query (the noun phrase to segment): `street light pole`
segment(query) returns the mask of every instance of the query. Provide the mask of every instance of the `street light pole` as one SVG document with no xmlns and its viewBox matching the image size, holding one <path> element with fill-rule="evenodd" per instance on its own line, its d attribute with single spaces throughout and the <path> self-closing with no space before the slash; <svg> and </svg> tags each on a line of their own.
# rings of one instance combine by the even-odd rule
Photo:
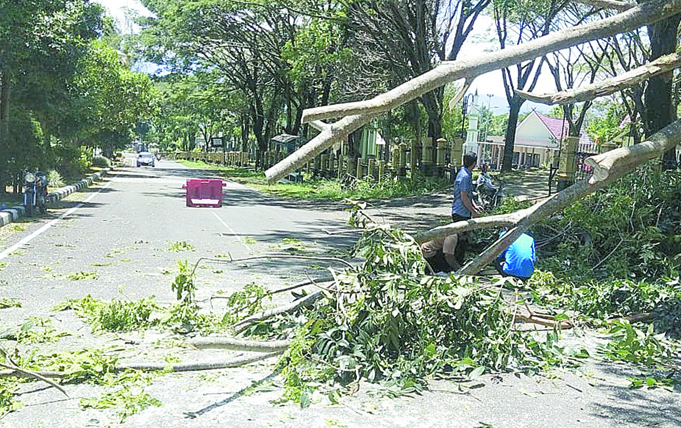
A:
<svg viewBox="0 0 681 428">
<path fill-rule="evenodd" d="M 465 122 L 468 104 L 468 99 L 471 95 L 472 94 L 468 94 L 463 97 L 462 102 L 462 119 L 461 134 L 461 138 L 465 141 L 466 134 L 465 129 Z"/>
<path fill-rule="evenodd" d="M 491 100 L 494 95 L 492 94 L 486 94 L 488 98 L 488 103 L 487 110 L 486 115 L 487 113 L 487 117 L 483 139 L 482 141 L 485 142 L 488 135 L 488 130 L 492 115 L 490 109 L 491 104 Z"/>
</svg>

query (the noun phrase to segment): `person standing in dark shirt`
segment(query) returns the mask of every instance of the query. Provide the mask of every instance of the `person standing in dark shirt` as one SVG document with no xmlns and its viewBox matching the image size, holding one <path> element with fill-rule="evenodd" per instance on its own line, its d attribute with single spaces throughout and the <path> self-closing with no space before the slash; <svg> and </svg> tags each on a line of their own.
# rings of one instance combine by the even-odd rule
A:
<svg viewBox="0 0 681 428">
<path fill-rule="evenodd" d="M 469 153 L 463 156 L 463 164 L 456 177 L 454 185 L 452 209 L 452 222 L 463 221 L 478 217 L 479 214 L 483 209 L 475 204 L 472 198 L 472 193 L 473 188 L 472 181 L 472 172 L 477 163 L 477 155 L 474 153 Z M 455 253 L 458 263 L 463 264 L 465 252 L 467 245 L 466 233 L 451 235 L 456 249 Z"/>
</svg>

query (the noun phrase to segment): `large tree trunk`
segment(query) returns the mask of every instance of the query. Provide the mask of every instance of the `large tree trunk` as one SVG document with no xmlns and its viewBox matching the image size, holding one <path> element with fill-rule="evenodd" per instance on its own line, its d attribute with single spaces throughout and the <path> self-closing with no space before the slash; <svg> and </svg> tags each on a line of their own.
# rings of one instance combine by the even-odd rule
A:
<svg viewBox="0 0 681 428">
<path fill-rule="evenodd" d="M 415 100 L 409 105 L 411 119 L 413 124 L 414 133 L 415 137 L 414 137 L 417 144 L 420 142 L 422 132 L 421 127 L 420 109 L 418 104 Z M 414 168 L 414 165 L 411 166 Z"/>
<path fill-rule="evenodd" d="M 250 117 L 246 114 L 241 114 L 241 152 L 248 152 L 248 138 L 250 130 Z"/>
<path fill-rule="evenodd" d="M 263 155 L 268 149 L 268 143 L 263 133 L 265 124 L 262 100 L 257 96 L 252 103 L 252 125 L 257 144 L 256 166 L 256 170 L 263 167 Z"/>
<path fill-rule="evenodd" d="M 442 109 L 444 92 L 441 87 L 422 96 L 422 102 L 428 115 L 428 137 L 432 137 L 434 142 L 435 141 L 442 136 Z"/>
<path fill-rule="evenodd" d="M 509 115 L 505 138 L 504 153 L 503 157 L 502 170 L 507 172 L 512 170 L 512 165 L 517 124 L 520 110 L 525 100 L 516 95 L 515 94 L 509 105 Z"/>
<path fill-rule="evenodd" d="M 196 134 L 194 131 L 190 131 L 188 134 L 189 150 L 192 151 L 193 151 L 196 146 Z"/>
<path fill-rule="evenodd" d="M 356 161 L 360 156 L 360 144 L 361 136 L 363 128 L 359 128 L 353 132 L 348 136 L 347 143 L 347 151 L 346 153 L 350 162 L 352 162 L 352 165 L 356 165 Z"/>
<path fill-rule="evenodd" d="M 676 118 L 675 106 L 672 101 L 672 83 L 673 71 L 650 79 L 644 95 L 646 107 L 644 117 L 648 137 L 673 122 Z M 681 19 L 681 15 L 676 15 L 648 26 L 648 31 L 651 43 L 651 58 L 656 59 L 667 54 L 671 54 L 676 51 L 679 23 Z M 663 169 L 675 169 L 677 165 L 675 147 L 664 154 L 663 161 Z"/>
</svg>

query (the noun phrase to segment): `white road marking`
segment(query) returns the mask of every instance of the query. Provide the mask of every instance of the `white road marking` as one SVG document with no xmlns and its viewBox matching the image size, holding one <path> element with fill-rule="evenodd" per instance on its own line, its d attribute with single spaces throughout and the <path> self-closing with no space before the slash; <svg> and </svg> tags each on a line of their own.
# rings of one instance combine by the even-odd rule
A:
<svg viewBox="0 0 681 428">
<path fill-rule="evenodd" d="M 227 224 L 214 212 L 213 213 L 213 214 L 230 232 L 233 236 L 237 238 L 240 243 L 245 246 L 245 247 L 250 253 L 251 249 L 248 244 L 241 240 L 234 230 Z"/>
<path fill-rule="evenodd" d="M 73 213 L 77 210 L 82 207 L 109 186 L 114 181 L 110 181 L 97 192 L 89 196 L 81 203 L 70 209 L 57 218 L 52 220 L 28 236 L 24 238 L 14 245 L 0 252 L 0 261 L 9 255 L 34 239 L 46 231 L 57 223 Z"/>
</svg>

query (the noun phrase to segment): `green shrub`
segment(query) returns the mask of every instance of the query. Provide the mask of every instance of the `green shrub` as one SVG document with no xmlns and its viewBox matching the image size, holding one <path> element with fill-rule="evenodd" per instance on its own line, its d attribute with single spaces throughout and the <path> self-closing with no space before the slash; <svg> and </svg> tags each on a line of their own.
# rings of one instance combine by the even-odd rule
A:
<svg viewBox="0 0 681 428">
<path fill-rule="evenodd" d="M 56 164 L 59 165 L 59 171 L 63 177 L 70 179 L 77 179 L 81 178 L 90 166 L 88 150 L 82 147 L 60 146 L 55 147 L 56 160 Z"/>
<path fill-rule="evenodd" d="M 107 158 L 103 156 L 94 156 L 92 160 L 92 165 L 96 167 L 107 168 L 111 166 L 110 160 Z"/>
<path fill-rule="evenodd" d="M 47 173 L 48 184 L 50 187 L 54 187 L 59 188 L 64 186 L 65 184 L 61 175 L 57 170 L 51 169 L 53 170 L 48 170 Z"/>
<path fill-rule="evenodd" d="M 541 250 L 551 257 L 539 257 L 540 267 L 553 272 L 555 276 L 578 282 L 609 279 L 656 280 L 664 276 L 676 276 L 678 263 L 673 259 L 681 251 L 681 174 L 673 171 L 661 172 L 656 165 L 646 165 L 612 185 L 593 194 L 567 207 L 564 211 L 553 216 L 537 227 L 545 232 L 543 236 L 534 236 L 539 241 L 546 241 Z"/>
</svg>

